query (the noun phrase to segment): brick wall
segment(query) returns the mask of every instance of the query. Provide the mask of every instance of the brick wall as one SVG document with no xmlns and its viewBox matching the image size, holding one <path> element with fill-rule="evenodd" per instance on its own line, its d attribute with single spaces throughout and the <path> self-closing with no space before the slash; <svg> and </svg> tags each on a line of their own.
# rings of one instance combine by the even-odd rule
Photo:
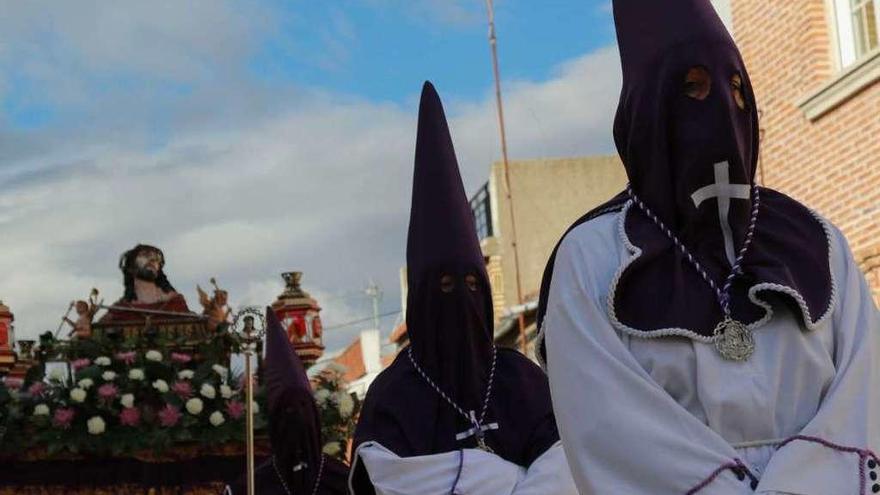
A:
<svg viewBox="0 0 880 495">
<path fill-rule="evenodd" d="M 843 230 L 861 266 L 865 269 L 880 303 L 880 275 L 875 256 L 880 252 L 880 81 L 876 81 L 818 119 L 810 121 L 798 103 L 839 76 L 835 54 L 834 32 L 825 0 L 732 0 L 734 34 L 747 66 L 757 97 L 762 129 L 762 175 L 764 184 L 790 195 L 815 209 Z"/>
</svg>

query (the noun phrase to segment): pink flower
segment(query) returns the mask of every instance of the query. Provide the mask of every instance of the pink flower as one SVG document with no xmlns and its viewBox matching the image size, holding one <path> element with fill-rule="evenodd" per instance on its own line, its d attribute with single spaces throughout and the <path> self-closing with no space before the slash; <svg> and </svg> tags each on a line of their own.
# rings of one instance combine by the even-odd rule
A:
<svg viewBox="0 0 880 495">
<path fill-rule="evenodd" d="M 115 398 L 118 394 L 118 389 L 114 384 L 110 383 L 106 383 L 98 388 L 98 393 L 99 397 L 105 400 L 109 401 Z"/>
<path fill-rule="evenodd" d="M 70 408 L 57 408 L 54 414 L 53 421 L 53 426 L 60 428 L 65 429 L 69 428 L 75 415 L 75 411 Z"/>
<path fill-rule="evenodd" d="M 192 388 L 189 382 L 183 381 L 176 381 L 172 386 L 172 391 L 182 398 L 186 399 L 192 396 Z"/>
<path fill-rule="evenodd" d="M 38 397 L 42 396 L 46 388 L 45 382 L 35 382 L 29 387 L 28 392 L 33 396 Z"/>
<path fill-rule="evenodd" d="M 140 413 L 137 408 L 131 407 L 133 408 L 124 408 L 119 415 L 120 423 L 126 426 L 137 426 L 140 420 Z"/>
<path fill-rule="evenodd" d="M 160 421 L 161 426 L 166 427 L 172 427 L 176 425 L 182 415 L 177 409 L 169 404 L 167 404 L 158 414 Z"/>
<path fill-rule="evenodd" d="M 227 405 L 226 410 L 229 416 L 234 419 L 239 419 L 243 415 L 245 411 L 245 407 L 243 403 L 239 401 L 230 401 Z"/>
<path fill-rule="evenodd" d="M 129 351 L 127 352 L 121 352 L 116 354 L 115 357 L 117 360 L 122 362 L 128 365 L 132 365 L 136 358 L 136 351 Z"/>
<path fill-rule="evenodd" d="M 24 383 L 24 379 L 7 377 L 4 382 L 6 386 L 11 389 L 18 389 L 22 387 Z"/>
<path fill-rule="evenodd" d="M 71 366 L 74 372 L 75 372 L 83 368 L 88 367 L 91 363 L 90 359 L 85 358 L 77 359 L 71 362 Z"/>
<path fill-rule="evenodd" d="M 184 353 L 180 353 L 172 352 L 171 355 L 171 360 L 177 363 L 184 364 L 188 363 L 192 360 L 192 356 L 188 354 Z"/>
</svg>

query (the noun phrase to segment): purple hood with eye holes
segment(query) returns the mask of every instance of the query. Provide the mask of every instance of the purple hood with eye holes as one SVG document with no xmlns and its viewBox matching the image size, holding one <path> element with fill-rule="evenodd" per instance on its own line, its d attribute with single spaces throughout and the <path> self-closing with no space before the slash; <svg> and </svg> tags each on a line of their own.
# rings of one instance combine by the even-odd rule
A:
<svg viewBox="0 0 880 495">
<path fill-rule="evenodd" d="M 749 77 L 739 51 L 708 0 L 615 0 L 613 6 L 624 79 L 614 126 L 614 139 L 634 192 L 680 240 L 718 286 L 722 286 L 746 238 L 755 191 L 753 187 L 759 156 L 759 130 L 757 106 Z M 604 213 L 626 209 L 622 233 L 633 257 L 621 267 L 609 293 L 609 316 L 618 330 L 637 336 L 678 335 L 700 340 L 708 339 L 723 315 L 716 293 L 672 241 L 638 206 L 628 204 L 628 196 L 624 192 L 579 220 L 571 228 Z M 789 304 L 809 329 L 830 313 L 833 306 L 828 234 L 823 223 L 802 204 L 776 191 L 761 187 L 756 229 L 730 293 L 733 318 L 757 327 L 769 317 L 772 304 Z M 703 67 L 712 79 L 709 94 L 703 101 L 690 98 L 682 91 L 686 73 L 693 67 Z M 545 315 L 555 252 L 545 270 L 539 305 L 539 323 Z M 731 83 L 735 74 L 741 76 L 741 89 Z M 737 105 L 738 90 L 744 106 Z"/>
</svg>

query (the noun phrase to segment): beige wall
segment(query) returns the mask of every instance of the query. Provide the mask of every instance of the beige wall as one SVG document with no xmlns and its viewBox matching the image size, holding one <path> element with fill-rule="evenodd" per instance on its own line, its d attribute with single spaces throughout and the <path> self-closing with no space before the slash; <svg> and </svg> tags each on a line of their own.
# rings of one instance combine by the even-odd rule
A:
<svg viewBox="0 0 880 495">
<path fill-rule="evenodd" d="M 510 175 L 517 234 L 522 291 L 525 302 L 536 297 L 545 265 L 554 246 L 571 223 L 589 210 L 609 199 L 625 187 L 626 175 L 617 155 L 575 158 L 510 161 Z M 492 165 L 489 184 L 492 201 L 494 237 L 483 242 L 484 254 L 492 257 L 493 271 L 501 270 L 502 274 L 492 278 L 503 281 L 503 302 L 496 298 L 496 317 L 501 315 L 498 309 L 517 304 L 515 266 L 509 234 L 511 230 L 510 211 L 502 164 L 497 162 Z"/>
<path fill-rule="evenodd" d="M 839 67 L 833 15 L 828 0 L 769 1 L 732 0 L 734 33 L 750 74 L 761 115 L 763 184 L 788 194 L 817 210 L 842 229 L 849 241 L 859 263 L 866 272 L 880 302 L 880 145 L 880 59 L 880 50 L 845 70 Z M 840 98 L 840 103 L 821 115 L 809 114 L 810 102 L 828 101 Z"/>
</svg>

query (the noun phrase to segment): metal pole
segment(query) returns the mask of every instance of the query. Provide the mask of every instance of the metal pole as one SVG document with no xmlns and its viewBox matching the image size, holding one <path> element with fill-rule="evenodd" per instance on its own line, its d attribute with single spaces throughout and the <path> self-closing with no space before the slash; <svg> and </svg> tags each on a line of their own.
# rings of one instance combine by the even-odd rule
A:
<svg viewBox="0 0 880 495">
<path fill-rule="evenodd" d="M 382 294 L 381 290 L 375 282 L 371 280 L 369 285 L 365 292 L 372 300 L 373 312 L 373 317 L 374 329 L 379 330 L 379 300 Z"/>
<path fill-rule="evenodd" d="M 511 227 L 510 237 L 512 250 L 514 259 L 517 305 L 523 305 L 521 281 L 514 208 L 512 197 L 509 169 L 509 165 L 500 81 L 500 74 L 497 53 L 497 40 L 495 30 L 493 0 L 485 0 L 488 14 L 489 30 L 488 35 L 492 58 L 497 111 L 500 135 L 503 166 L 506 190 L 506 197 L 509 207 Z M 521 350 L 525 355 L 527 351 L 527 342 L 525 332 L 525 324 L 524 313 L 520 313 L 518 320 Z"/>
<path fill-rule="evenodd" d="M 255 495 L 254 447 L 253 416 L 253 396 L 251 359 L 252 353 L 251 347 L 252 343 L 248 340 L 245 355 L 246 404 L 246 458 L 247 480 L 247 495 Z"/>
</svg>

